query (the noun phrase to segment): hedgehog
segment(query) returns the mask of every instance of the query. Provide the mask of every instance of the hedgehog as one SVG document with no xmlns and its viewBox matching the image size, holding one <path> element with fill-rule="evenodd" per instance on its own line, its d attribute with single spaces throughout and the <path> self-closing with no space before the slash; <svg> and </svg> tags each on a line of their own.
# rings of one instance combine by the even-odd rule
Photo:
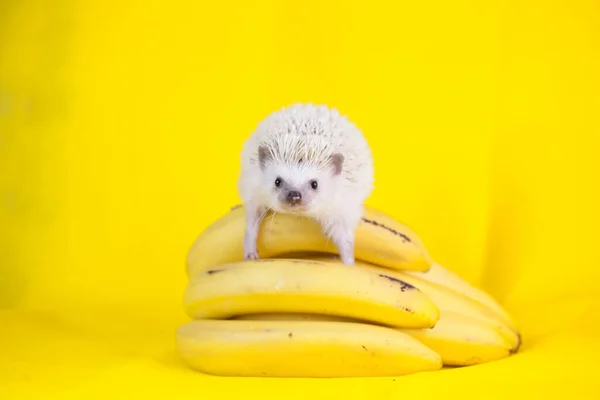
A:
<svg viewBox="0 0 600 400">
<path fill-rule="evenodd" d="M 244 143 L 241 155 L 241 168 L 238 184 L 238 192 L 245 206 L 246 222 L 243 247 L 245 260 L 254 260 L 259 258 L 257 242 L 260 225 L 267 211 L 305 216 L 319 223 L 323 233 L 336 247 L 343 264 L 351 266 L 355 264 L 354 249 L 355 230 L 362 217 L 364 204 L 374 188 L 374 170 L 371 150 L 365 137 L 359 129 L 336 109 L 323 105 L 296 103 L 272 113 L 266 117 Z"/>
</svg>

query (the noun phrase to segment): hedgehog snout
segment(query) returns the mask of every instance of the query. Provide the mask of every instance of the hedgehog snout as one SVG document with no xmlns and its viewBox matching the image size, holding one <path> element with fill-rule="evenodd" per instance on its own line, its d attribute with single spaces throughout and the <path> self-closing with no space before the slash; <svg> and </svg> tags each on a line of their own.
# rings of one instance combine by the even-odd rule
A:
<svg viewBox="0 0 600 400">
<path fill-rule="evenodd" d="M 290 190 L 287 194 L 286 199 L 288 203 L 289 204 L 293 206 L 299 204 L 302 200 L 302 196 L 301 192 L 294 190 Z"/>
</svg>

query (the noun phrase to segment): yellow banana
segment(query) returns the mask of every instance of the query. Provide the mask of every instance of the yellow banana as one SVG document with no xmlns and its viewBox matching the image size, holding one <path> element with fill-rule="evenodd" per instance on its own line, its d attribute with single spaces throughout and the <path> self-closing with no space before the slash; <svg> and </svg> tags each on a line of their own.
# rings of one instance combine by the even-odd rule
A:
<svg viewBox="0 0 600 400">
<path fill-rule="evenodd" d="M 406 273 L 414 276 L 453 290 L 466 296 L 480 303 L 496 314 L 507 324 L 514 329 L 516 329 L 516 324 L 514 320 L 498 302 L 491 296 L 485 292 L 467 282 L 451 271 L 445 268 L 437 262 L 433 262 L 429 271 L 405 271 Z"/>
<path fill-rule="evenodd" d="M 323 262 L 311 260 L 271 259 L 262 259 L 221 265 L 195 276 L 188 285 L 184 299 L 186 311 L 193 319 L 223 319 L 242 314 L 281 312 L 316 313 L 354 318 L 389 326 L 411 328 L 422 328 L 434 326 L 439 317 L 438 308 L 424 293 L 387 273 L 393 271 L 364 266 L 349 267 L 337 262 Z"/>
<path fill-rule="evenodd" d="M 355 259 L 395 269 L 402 269 L 426 271 L 433 262 L 420 239 L 411 229 L 385 214 L 370 207 L 365 207 L 363 217 L 355 233 Z M 187 255 L 187 273 L 189 278 L 215 266 L 243 260 L 243 242 L 246 220 L 244 206 L 238 206 L 216 221 L 197 237 Z M 317 222 L 307 218 L 290 215 L 269 213 L 262 221 L 258 237 L 258 250 L 261 258 L 270 258 L 279 254 L 298 251 L 311 251 L 337 254 L 337 248 L 322 232 Z"/>
<path fill-rule="evenodd" d="M 397 330 L 410 335 L 440 355 L 445 366 L 468 366 L 496 360 L 507 357 L 511 354 L 511 344 L 491 325 L 471 317 L 448 311 L 443 313 L 436 326 L 430 329 L 405 329 L 397 328 Z M 287 321 L 291 323 L 298 321 L 313 321 L 362 322 L 346 318 L 315 314 L 293 314 L 273 313 L 271 314 L 252 314 L 233 317 L 237 320 L 256 321 Z"/>
<path fill-rule="evenodd" d="M 431 299 L 438 307 L 441 317 L 447 312 L 458 313 L 470 317 L 495 328 L 511 345 L 511 351 L 517 351 L 521 343 L 521 339 L 518 331 L 509 325 L 493 311 L 481 304 L 462 294 L 447 287 L 430 282 L 418 276 L 418 274 L 410 274 L 405 271 L 400 271 L 383 268 L 358 261 L 356 263 L 356 267 L 367 267 L 407 283 L 417 288 Z M 327 255 L 305 254 L 307 260 L 325 261 L 342 265 L 340 260 L 335 256 Z"/>
<path fill-rule="evenodd" d="M 195 320 L 178 328 L 176 344 L 183 358 L 190 367 L 208 374 L 226 376 L 298 377 L 313 378 L 398 376 L 412 373 L 437 370 L 443 366 L 438 354 L 409 335 L 390 328 L 366 324 L 339 322 L 202 320 Z"/>
<path fill-rule="evenodd" d="M 450 311 L 445 311 L 434 328 L 430 329 L 397 329 L 402 332 L 407 333 L 438 353 L 442 358 L 444 365 L 449 366 L 468 366 L 493 361 L 507 357 L 514 352 L 514 346 L 508 339 L 499 332 L 495 325 L 482 320 Z"/>
</svg>

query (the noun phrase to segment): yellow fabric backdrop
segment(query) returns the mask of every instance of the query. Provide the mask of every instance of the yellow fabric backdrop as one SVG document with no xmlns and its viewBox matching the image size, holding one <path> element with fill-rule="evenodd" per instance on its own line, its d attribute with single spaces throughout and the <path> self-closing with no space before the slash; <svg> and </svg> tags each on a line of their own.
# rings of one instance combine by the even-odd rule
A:
<svg viewBox="0 0 600 400">
<path fill-rule="evenodd" d="M 11 399 L 41 394 L 66 398 L 207 398 L 211 396 L 263 398 L 433 398 L 440 395 L 477 399 L 524 395 L 534 398 L 551 395 L 579 398 L 600 396 L 597 362 L 600 351 L 599 239 L 600 61 L 600 6 L 595 1 L 320 1 L 186 2 L 23 0 L 1 2 L 0 11 L 0 398 Z M 228 379 L 201 376 L 184 367 L 174 350 L 174 330 L 187 320 L 182 305 L 185 254 L 199 231 L 239 201 L 235 190 L 242 141 L 267 113 L 298 100 L 325 103 L 339 108 L 362 128 L 371 142 L 376 162 L 376 189 L 369 203 L 408 223 L 421 235 L 435 259 L 496 296 L 521 324 L 525 341 L 520 354 L 496 363 L 394 379 L 314 380 Z"/>
</svg>

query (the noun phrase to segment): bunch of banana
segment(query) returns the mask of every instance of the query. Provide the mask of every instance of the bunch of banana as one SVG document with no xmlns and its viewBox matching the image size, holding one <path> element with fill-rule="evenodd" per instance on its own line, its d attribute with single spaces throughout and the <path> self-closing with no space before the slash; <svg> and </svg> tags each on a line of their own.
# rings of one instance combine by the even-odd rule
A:
<svg viewBox="0 0 600 400">
<path fill-rule="evenodd" d="M 321 232 L 319 226 L 311 220 L 278 214 L 263 219 L 259 236 L 259 260 L 243 261 L 243 244 L 245 214 L 242 206 L 217 221 L 199 236 L 188 254 L 187 269 L 189 280 L 184 299 L 185 311 L 194 320 L 179 328 L 177 335 L 178 348 L 184 359 L 191 367 L 206 373 L 233 376 L 315 377 L 395 376 L 439 369 L 443 366 L 467 366 L 501 359 L 517 351 L 520 345 L 520 336 L 512 318 L 493 298 L 433 261 L 415 233 L 386 214 L 367 207 L 355 239 L 357 265 L 351 267 L 341 264 L 335 248 Z"/>
</svg>

